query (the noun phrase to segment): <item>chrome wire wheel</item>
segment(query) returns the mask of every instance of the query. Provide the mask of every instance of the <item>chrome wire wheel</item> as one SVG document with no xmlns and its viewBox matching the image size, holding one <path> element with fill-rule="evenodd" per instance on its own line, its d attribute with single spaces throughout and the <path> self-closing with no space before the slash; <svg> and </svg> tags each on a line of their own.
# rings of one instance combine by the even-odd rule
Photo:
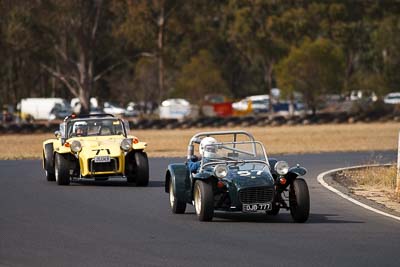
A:
<svg viewBox="0 0 400 267">
<path fill-rule="evenodd" d="M 171 208 L 172 213 L 177 214 L 181 214 L 185 213 L 186 206 L 186 202 L 183 200 L 178 198 L 178 197 L 176 194 L 174 187 L 174 183 L 171 178 L 168 183 L 169 183 L 168 190 L 169 188 L 169 200 Z"/>
<path fill-rule="evenodd" d="M 196 214 L 199 215 L 201 214 L 201 205 L 202 201 L 200 189 L 200 186 L 196 185 L 194 193 L 194 198 Z"/>
<path fill-rule="evenodd" d="M 175 203 L 175 199 L 173 190 L 173 186 L 172 181 L 170 181 L 169 186 L 169 196 L 170 204 L 171 208 L 173 208 Z"/>
<path fill-rule="evenodd" d="M 59 169 L 57 168 L 55 168 L 55 179 L 57 183 L 59 180 Z"/>
</svg>

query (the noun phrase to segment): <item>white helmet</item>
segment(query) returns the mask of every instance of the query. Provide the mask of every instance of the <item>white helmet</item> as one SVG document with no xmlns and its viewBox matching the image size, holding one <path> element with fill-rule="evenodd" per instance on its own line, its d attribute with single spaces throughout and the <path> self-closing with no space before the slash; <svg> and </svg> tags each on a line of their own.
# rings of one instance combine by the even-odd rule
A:
<svg viewBox="0 0 400 267">
<path fill-rule="evenodd" d="M 216 139 L 212 137 L 206 137 L 201 140 L 199 147 L 199 153 L 204 157 L 216 157 L 217 149 L 217 147 L 212 144 L 214 144 L 218 143 Z"/>
</svg>

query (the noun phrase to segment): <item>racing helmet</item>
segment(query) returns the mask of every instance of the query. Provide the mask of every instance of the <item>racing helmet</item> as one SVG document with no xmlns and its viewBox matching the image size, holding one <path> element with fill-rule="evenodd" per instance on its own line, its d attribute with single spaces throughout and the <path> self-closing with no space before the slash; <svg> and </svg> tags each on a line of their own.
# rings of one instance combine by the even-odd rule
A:
<svg viewBox="0 0 400 267">
<path fill-rule="evenodd" d="M 218 148 L 216 147 L 218 146 L 212 145 L 218 143 L 216 139 L 212 137 L 206 137 L 202 139 L 199 146 L 199 153 L 204 157 L 209 158 L 216 157 Z"/>
<path fill-rule="evenodd" d="M 73 133 L 78 136 L 86 136 L 88 131 L 88 127 L 87 122 L 83 121 L 79 121 L 75 123 L 73 127 Z"/>
</svg>

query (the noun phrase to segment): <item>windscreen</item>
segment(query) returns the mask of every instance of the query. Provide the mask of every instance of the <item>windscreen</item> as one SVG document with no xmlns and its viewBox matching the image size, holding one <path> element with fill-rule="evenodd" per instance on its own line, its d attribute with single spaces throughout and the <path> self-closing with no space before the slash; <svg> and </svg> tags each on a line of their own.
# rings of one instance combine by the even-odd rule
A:
<svg viewBox="0 0 400 267">
<path fill-rule="evenodd" d="M 125 135 L 124 131 L 123 124 L 120 120 L 116 119 L 90 119 L 86 120 L 75 120 L 68 123 L 68 137 L 91 136 L 99 136 L 120 135 Z"/>
<path fill-rule="evenodd" d="M 259 160 L 266 161 L 267 159 L 265 153 L 265 151 L 262 146 L 260 142 L 229 142 L 225 143 L 221 143 L 206 145 L 204 153 L 204 157 L 219 159 L 230 160 Z"/>
<path fill-rule="evenodd" d="M 203 153 L 203 164 L 207 166 L 211 167 L 216 164 L 225 163 L 232 168 L 236 168 L 239 170 L 263 170 L 267 166 L 268 160 L 264 148 L 262 144 L 258 142 L 248 141 L 250 142 L 238 142 L 218 143 L 214 144 L 206 145 Z"/>
</svg>

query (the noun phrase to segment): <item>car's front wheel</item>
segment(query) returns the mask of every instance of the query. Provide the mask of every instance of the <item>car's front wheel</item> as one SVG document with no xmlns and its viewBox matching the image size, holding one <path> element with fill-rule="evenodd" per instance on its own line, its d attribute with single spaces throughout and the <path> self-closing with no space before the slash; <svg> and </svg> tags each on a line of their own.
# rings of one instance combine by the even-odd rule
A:
<svg viewBox="0 0 400 267">
<path fill-rule="evenodd" d="M 308 187 L 304 179 L 298 178 L 295 179 L 290 187 L 289 196 L 290 212 L 292 217 L 295 222 L 302 223 L 306 221 L 309 217 L 310 205 L 310 200 Z"/>
<path fill-rule="evenodd" d="M 171 209 L 173 213 L 177 214 L 181 214 L 185 213 L 186 207 L 186 203 L 177 199 L 175 196 L 175 195 L 172 178 L 171 180 L 170 178 L 169 185 L 169 197 Z"/>
<path fill-rule="evenodd" d="M 52 144 L 47 144 L 46 143 L 45 148 L 43 151 L 43 157 L 45 172 L 46 177 L 47 181 L 55 181 L 55 174 L 53 160 L 53 148 Z"/>
<path fill-rule="evenodd" d="M 57 153 L 56 152 L 55 159 L 55 178 L 58 185 L 69 185 L 70 183 L 69 164 L 69 162 L 65 155 L 64 155 Z"/>
<path fill-rule="evenodd" d="M 147 186 L 149 182 L 149 167 L 147 155 L 145 152 L 137 152 L 134 154 L 136 165 L 135 175 L 136 181 L 136 185 L 139 186 Z"/>
<path fill-rule="evenodd" d="M 275 216 L 279 214 L 280 208 L 280 204 L 277 202 L 273 202 L 272 205 L 272 209 L 266 212 L 268 214 L 266 215 L 271 215 Z"/>
<path fill-rule="evenodd" d="M 199 220 L 202 221 L 211 221 L 213 217 L 214 213 L 214 203 L 212 186 L 211 184 L 204 181 L 198 180 L 196 180 L 194 187 L 193 195 L 194 199 L 195 210 Z"/>
</svg>

